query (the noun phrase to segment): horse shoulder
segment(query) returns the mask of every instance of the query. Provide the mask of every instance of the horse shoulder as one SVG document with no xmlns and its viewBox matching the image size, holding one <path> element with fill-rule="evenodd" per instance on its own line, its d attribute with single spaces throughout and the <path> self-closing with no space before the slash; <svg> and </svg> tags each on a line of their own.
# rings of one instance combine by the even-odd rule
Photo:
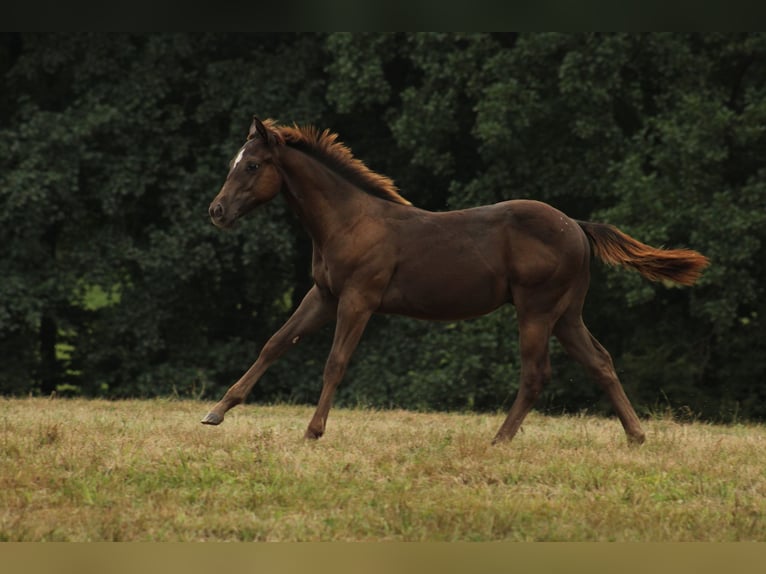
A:
<svg viewBox="0 0 766 574">
<path fill-rule="evenodd" d="M 361 288 L 372 293 L 385 287 L 395 267 L 396 250 L 392 243 L 390 230 L 380 222 L 369 218 L 362 218 L 346 233 L 337 235 L 320 248 L 315 244 L 313 262 L 313 275 L 316 283 L 325 287 L 337 299 L 347 290 Z"/>
</svg>

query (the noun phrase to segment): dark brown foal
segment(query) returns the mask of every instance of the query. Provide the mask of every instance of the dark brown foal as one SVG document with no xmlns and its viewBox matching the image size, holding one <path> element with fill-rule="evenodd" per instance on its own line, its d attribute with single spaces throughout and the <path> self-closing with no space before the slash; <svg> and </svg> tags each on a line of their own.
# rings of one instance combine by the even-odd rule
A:
<svg viewBox="0 0 766 574">
<path fill-rule="evenodd" d="M 660 250 L 639 242 L 612 226 L 573 220 L 549 205 L 537 201 L 516 200 L 470 209 L 439 213 L 416 209 L 400 195 L 390 179 L 371 171 L 329 132 L 309 127 L 286 127 L 254 119 L 246 142 L 237 153 L 224 184 L 208 210 L 215 225 L 224 228 L 281 192 L 313 240 L 313 275 L 315 283 L 292 316 L 265 344 L 257 360 L 202 420 L 206 424 L 220 424 L 228 410 L 243 401 L 270 365 L 302 339 L 333 319 L 337 322 L 332 346 L 323 374 L 323 385 L 318 405 L 304 436 L 318 439 L 324 432 L 334 394 L 372 313 L 392 313 L 433 320 L 463 319 L 486 314 L 509 302 L 517 308 L 521 354 L 521 383 L 517 397 L 493 442 L 513 438 L 550 376 L 549 339 L 554 334 L 573 358 L 580 362 L 606 392 L 631 442 L 642 443 L 645 437 L 638 418 L 622 388 L 609 355 L 585 327 L 581 313 L 588 287 L 591 252 L 606 262 L 633 268 L 651 280 L 666 280 L 689 286 L 695 282 L 708 260 L 694 250 Z"/>
</svg>

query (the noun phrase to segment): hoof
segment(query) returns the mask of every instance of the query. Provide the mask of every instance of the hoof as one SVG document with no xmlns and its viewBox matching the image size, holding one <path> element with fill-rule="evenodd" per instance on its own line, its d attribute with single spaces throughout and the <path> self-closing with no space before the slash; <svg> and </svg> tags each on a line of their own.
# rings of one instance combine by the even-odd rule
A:
<svg viewBox="0 0 766 574">
<path fill-rule="evenodd" d="M 508 437 L 507 435 L 499 433 L 498 432 L 492 440 L 490 445 L 495 446 L 503 443 L 510 442 L 510 441 L 512 437 Z"/>
<path fill-rule="evenodd" d="M 634 447 L 638 447 L 645 443 L 645 436 L 643 433 L 639 435 L 629 435 L 627 438 L 629 446 Z"/>
<path fill-rule="evenodd" d="M 213 425 L 219 425 L 223 421 L 223 417 L 214 412 L 210 411 L 201 421 L 202 424 Z"/>
<path fill-rule="evenodd" d="M 307 429 L 304 434 L 304 439 L 307 440 L 315 441 L 319 439 L 322 435 L 324 433 L 320 432 L 312 431 L 311 429 Z"/>
</svg>

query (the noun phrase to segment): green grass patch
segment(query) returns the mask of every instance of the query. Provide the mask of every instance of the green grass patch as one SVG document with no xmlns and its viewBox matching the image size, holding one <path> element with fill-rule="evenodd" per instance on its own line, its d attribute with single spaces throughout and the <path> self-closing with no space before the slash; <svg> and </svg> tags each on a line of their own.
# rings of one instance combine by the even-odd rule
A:
<svg viewBox="0 0 766 574">
<path fill-rule="evenodd" d="M 646 421 L 647 443 L 639 448 L 629 448 L 617 420 L 591 417 L 547 417 L 533 413 L 513 443 L 492 447 L 489 443 L 503 415 L 425 414 L 397 411 L 333 409 L 325 438 L 305 443 L 301 437 L 313 409 L 299 406 L 245 406 L 234 409 L 220 427 L 206 427 L 197 422 L 209 405 L 193 401 L 105 401 L 72 399 L 0 399 L 0 539 L 18 541 L 198 541 L 202 540 L 327 541 L 413 540 L 418 541 L 766 541 L 766 448 L 766 429 L 758 425 L 719 426 L 662 419 Z"/>
</svg>

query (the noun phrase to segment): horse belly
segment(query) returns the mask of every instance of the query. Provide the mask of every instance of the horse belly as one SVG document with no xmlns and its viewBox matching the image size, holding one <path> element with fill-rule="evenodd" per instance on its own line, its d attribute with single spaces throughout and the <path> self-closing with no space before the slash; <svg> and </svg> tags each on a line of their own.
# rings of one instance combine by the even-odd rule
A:
<svg viewBox="0 0 766 574">
<path fill-rule="evenodd" d="M 398 267 L 384 295 L 379 312 L 393 314 L 397 314 L 432 320 L 450 320 L 474 317 L 489 313 L 509 300 L 509 287 L 506 279 L 488 267 L 485 262 L 466 264 L 447 259 L 444 264 L 434 264 L 437 258 L 426 255 L 416 264 L 403 264 Z"/>
</svg>

